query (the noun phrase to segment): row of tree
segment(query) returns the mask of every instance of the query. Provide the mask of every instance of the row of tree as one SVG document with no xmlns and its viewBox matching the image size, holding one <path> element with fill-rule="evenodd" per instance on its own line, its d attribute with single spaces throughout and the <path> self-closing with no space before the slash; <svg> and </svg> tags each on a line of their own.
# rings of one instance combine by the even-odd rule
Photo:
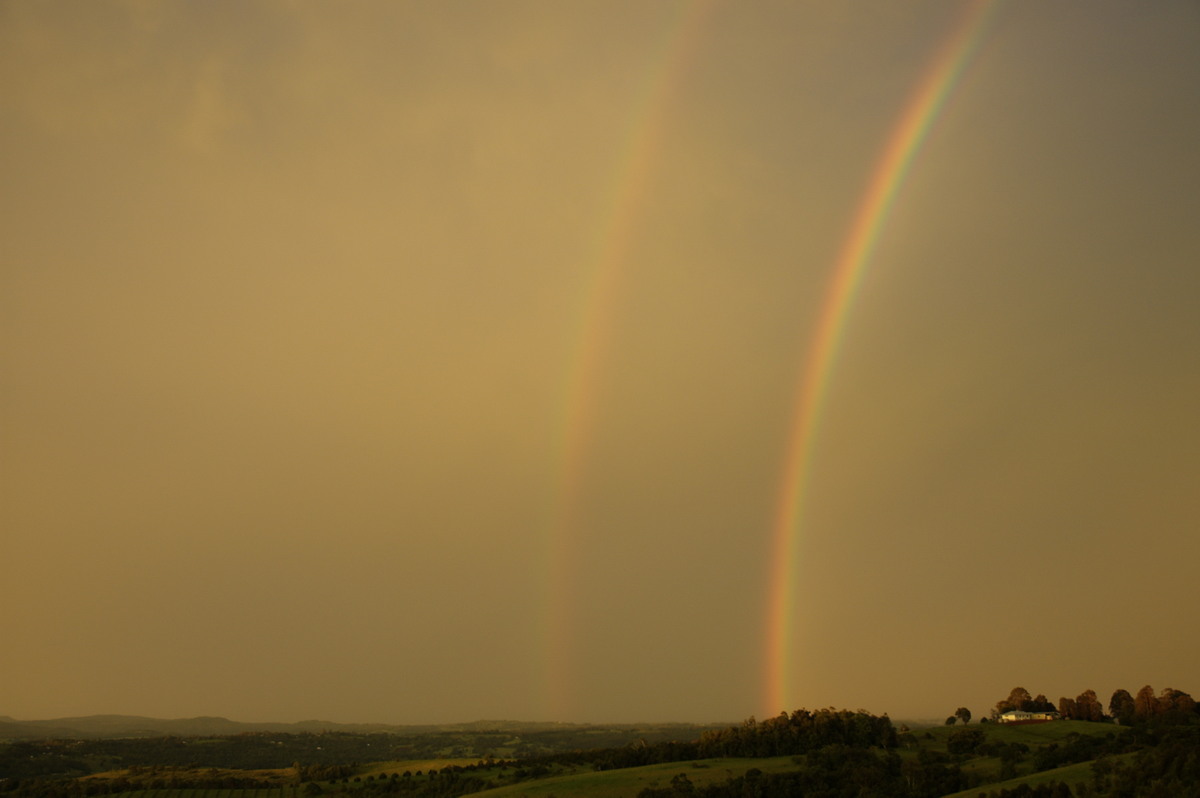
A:
<svg viewBox="0 0 1200 798">
<path fill-rule="evenodd" d="M 1008 697 L 997 702 L 991 713 L 991 719 L 996 720 L 1007 711 L 1046 712 L 1057 711 L 1062 718 L 1097 722 L 1114 721 L 1126 726 L 1139 721 L 1153 721 L 1157 719 L 1182 720 L 1200 714 L 1196 702 L 1188 693 L 1172 688 L 1165 688 L 1156 696 L 1151 685 L 1145 685 L 1134 696 L 1124 689 L 1117 689 L 1110 698 L 1107 713 L 1094 690 L 1087 689 L 1073 699 L 1068 697 L 1061 697 L 1056 708 L 1042 693 L 1032 697 L 1024 687 L 1014 687 Z M 970 721 L 970 711 L 960 707 L 953 716 L 947 717 L 947 725 L 960 719 L 964 724 Z"/>
<path fill-rule="evenodd" d="M 789 714 L 785 712 L 758 722 L 752 717 L 739 726 L 705 732 L 699 738 L 698 753 L 700 757 L 734 756 L 768 757 L 802 753 L 824 746 L 838 744 L 860 748 L 876 747 L 890 749 L 898 745 L 896 730 L 888 716 L 876 716 L 862 710 L 855 711 L 826 709 L 812 710 L 799 709 Z"/>
<path fill-rule="evenodd" d="M 620 748 L 581 750 L 521 759 L 520 763 L 524 768 L 589 765 L 597 771 L 717 757 L 771 757 L 803 754 L 829 745 L 839 745 L 855 748 L 873 748 L 894 749 L 898 744 L 897 732 L 888 715 L 876 716 L 864 711 L 826 709 L 812 710 L 802 709 L 758 721 L 753 716 L 737 726 L 705 731 L 697 740 L 687 741 L 639 742 Z"/>
<path fill-rule="evenodd" d="M 699 785 L 693 783 L 685 773 L 675 774 L 668 787 L 646 788 L 638 793 L 638 798 L 791 798 L 796 795 L 811 798 L 929 798 L 959 791 L 968 786 L 968 780 L 959 768 L 927 752 L 914 758 L 903 759 L 895 752 L 834 744 L 810 751 L 802 757 L 796 757 L 799 769 L 787 772 L 765 773 L 756 767 L 724 781 Z"/>
</svg>

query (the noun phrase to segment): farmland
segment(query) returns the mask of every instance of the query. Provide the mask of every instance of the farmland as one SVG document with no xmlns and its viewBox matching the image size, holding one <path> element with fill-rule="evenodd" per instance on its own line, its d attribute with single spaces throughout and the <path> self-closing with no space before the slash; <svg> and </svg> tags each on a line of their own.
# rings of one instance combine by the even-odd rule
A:
<svg viewBox="0 0 1200 798">
<path fill-rule="evenodd" d="M 719 798 L 729 795 L 837 795 L 852 786 L 860 796 L 969 797 L 1025 788 L 1035 795 L 1138 795 L 1139 774 L 1161 769 L 1168 779 L 1191 779 L 1200 733 L 1197 721 L 1123 726 L 1109 722 L 1059 721 L 1028 725 L 984 723 L 909 728 L 863 712 L 802 711 L 729 727 L 573 727 L 443 731 L 418 734 L 288 733 L 270 732 L 191 738 L 12 741 L 0 744 L 0 797 L 7 798 L 310 798 L 317 796 L 426 798 L 478 795 L 490 798 L 546 798 L 575 795 L 609 798 L 658 798 L 686 794 Z M 1134 786 L 1123 792 L 1106 792 L 1125 782 Z"/>
</svg>

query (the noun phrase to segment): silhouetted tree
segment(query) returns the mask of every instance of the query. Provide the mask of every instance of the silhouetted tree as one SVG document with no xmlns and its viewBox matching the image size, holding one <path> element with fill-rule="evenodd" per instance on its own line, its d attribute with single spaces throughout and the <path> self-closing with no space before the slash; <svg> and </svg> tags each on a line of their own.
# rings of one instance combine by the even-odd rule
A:
<svg viewBox="0 0 1200 798">
<path fill-rule="evenodd" d="M 695 787 L 685 773 L 679 773 L 672 778 L 670 783 L 673 794 L 678 795 L 689 795 L 695 793 Z"/>
<path fill-rule="evenodd" d="M 1196 702 L 1188 693 L 1171 688 L 1164 688 L 1158 699 L 1158 714 L 1169 718 L 1173 721 L 1182 721 L 1193 715 L 1196 710 Z"/>
<path fill-rule="evenodd" d="M 1134 699 L 1134 706 L 1135 716 L 1141 720 L 1148 720 L 1154 717 L 1158 711 L 1158 702 L 1153 689 L 1148 683 L 1140 689 Z"/>
<path fill-rule="evenodd" d="M 1103 711 L 1100 703 L 1094 690 L 1088 689 L 1075 698 L 1077 719 L 1082 720 L 1096 722 L 1103 720 Z"/>
<path fill-rule="evenodd" d="M 950 754 L 959 755 L 965 755 L 973 753 L 987 739 L 984 731 L 980 729 L 968 729 L 964 728 L 952 732 L 947 739 L 947 750 Z"/>
<path fill-rule="evenodd" d="M 1014 687 L 1007 698 L 997 702 L 993 710 L 992 714 L 994 718 L 998 718 L 1007 711 L 1014 710 L 1030 711 L 1033 704 L 1033 699 L 1027 690 L 1022 687 Z"/>
<path fill-rule="evenodd" d="M 955 712 L 955 716 L 965 725 L 969 724 L 972 715 L 969 709 L 965 707 L 959 707 Z"/>
<path fill-rule="evenodd" d="M 1134 699 L 1127 690 L 1121 688 L 1114 691 L 1109 701 L 1109 714 L 1122 725 L 1128 725 L 1132 723 L 1135 713 Z"/>
</svg>

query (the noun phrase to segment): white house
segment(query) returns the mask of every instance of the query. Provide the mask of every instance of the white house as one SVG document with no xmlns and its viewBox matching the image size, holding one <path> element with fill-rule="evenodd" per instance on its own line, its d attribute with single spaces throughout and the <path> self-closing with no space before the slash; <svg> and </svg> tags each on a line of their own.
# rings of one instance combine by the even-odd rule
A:
<svg viewBox="0 0 1200 798">
<path fill-rule="evenodd" d="M 1044 721 L 1058 720 L 1061 717 L 1057 711 L 1040 711 L 1030 712 L 1018 710 L 1009 710 L 999 716 L 999 722 L 1006 723 Z"/>
</svg>

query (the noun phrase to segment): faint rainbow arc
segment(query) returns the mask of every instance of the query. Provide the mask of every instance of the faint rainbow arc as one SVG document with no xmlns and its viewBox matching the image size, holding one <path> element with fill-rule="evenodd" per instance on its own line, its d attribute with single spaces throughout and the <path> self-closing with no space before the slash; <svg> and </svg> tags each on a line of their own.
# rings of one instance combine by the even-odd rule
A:
<svg viewBox="0 0 1200 798">
<path fill-rule="evenodd" d="M 785 447 L 784 463 L 772 526 L 766 626 L 764 711 L 770 714 L 790 708 L 791 697 L 789 684 L 795 604 L 795 569 L 815 450 L 816 435 L 823 412 L 832 372 L 853 299 L 897 194 L 925 138 L 982 39 L 994 0 L 976 0 L 969 4 L 945 44 L 939 50 L 912 93 L 890 135 L 867 184 L 835 262 L 804 364 L 800 371 L 793 396 L 797 396 Z"/>
<path fill-rule="evenodd" d="M 577 514 L 596 417 L 596 404 L 613 329 L 629 248 L 667 126 L 669 97 L 678 86 L 696 50 L 712 3 L 705 0 L 681 0 L 665 29 L 657 55 L 631 107 L 616 168 L 601 203 L 602 211 L 590 249 L 594 254 L 587 259 L 587 278 L 575 317 L 579 320 L 572 333 L 563 388 L 562 413 L 557 423 L 556 481 L 547 527 L 542 655 L 545 715 L 564 715 L 569 710 L 572 636 L 571 582 L 576 576 Z"/>
</svg>

